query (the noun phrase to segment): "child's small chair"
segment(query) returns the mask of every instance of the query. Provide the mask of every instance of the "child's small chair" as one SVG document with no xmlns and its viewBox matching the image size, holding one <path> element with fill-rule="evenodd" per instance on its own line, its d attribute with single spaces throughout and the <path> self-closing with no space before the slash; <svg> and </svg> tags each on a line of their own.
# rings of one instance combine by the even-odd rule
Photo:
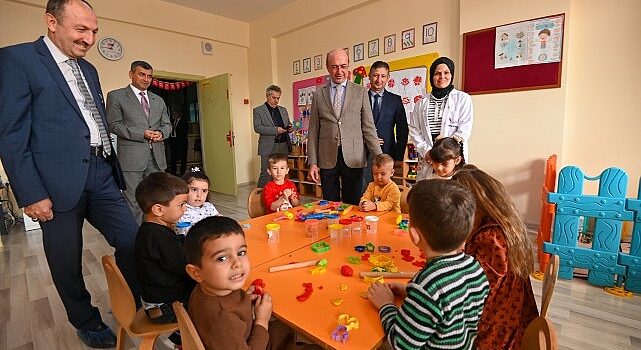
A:
<svg viewBox="0 0 641 350">
<path fill-rule="evenodd" d="M 177 318 L 182 342 L 182 350 L 205 350 L 204 344 L 202 342 L 193 323 L 190 318 L 182 303 L 178 302 L 174 302 L 173 305 L 174 312 Z"/>
<path fill-rule="evenodd" d="M 265 215 L 266 211 L 262 199 L 263 188 L 255 188 L 250 194 L 248 198 L 248 203 L 247 207 L 250 218 L 254 218 L 260 216 Z"/>
<path fill-rule="evenodd" d="M 540 316 L 543 317 L 547 317 L 548 310 L 550 305 L 553 294 L 558 276 L 560 261 L 559 255 L 551 255 L 551 259 L 547 265 L 544 275 L 543 279 L 542 294 Z"/>
<path fill-rule="evenodd" d="M 406 186 L 398 186 L 401 193 L 400 203 L 401 213 L 406 214 L 410 213 L 409 212 L 409 206 L 407 200 L 407 196 L 410 190 L 410 188 Z"/>
<path fill-rule="evenodd" d="M 107 281 L 112 312 L 114 316 L 120 325 L 117 334 L 117 341 L 116 350 L 124 350 L 125 336 L 127 333 L 131 336 L 142 337 L 139 349 L 148 350 L 152 350 L 156 339 L 160 334 L 165 333 L 172 332 L 178 329 L 178 323 L 162 324 L 157 324 L 150 322 L 142 308 L 136 312 L 136 307 L 133 295 L 122 274 L 115 262 L 114 256 L 102 256 L 102 262 Z"/>
<path fill-rule="evenodd" d="M 558 349 L 558 344 L 553 324 L 545 317 L 538 317 L 530 322 L 523 335 L 521 342 L 521 350 L 554 350 Z"/>
</svg>

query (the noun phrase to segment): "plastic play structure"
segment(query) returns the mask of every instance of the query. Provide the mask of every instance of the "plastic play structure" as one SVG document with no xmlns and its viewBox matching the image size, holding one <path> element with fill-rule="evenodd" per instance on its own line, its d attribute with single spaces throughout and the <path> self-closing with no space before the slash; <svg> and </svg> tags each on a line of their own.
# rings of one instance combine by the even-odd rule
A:
<svg viewBox="0 0 641 350">
<path fill-rule="evenodd" d="M 566 166 L 559 172 L 557 192 L 548 192 L 546 201 L 554 206 L 553 234 L 551 241 L 539 231 L 538 243 L 543 243 L 543 252 L 560 256 L 559 278 L 572 279 L 575 268 L 588 269 L 588 283 L 605 287 L 620 287 L 629 292 L 641 293 L 641 184 L 636 198 L 626 198 L 628 179 L 626 172 L 618 168 L 606 168 L 599 176 L 591 177 L 585 175 L 581 169 L 575 166 Z M 580 222 L 590 218 L 594 219 L 594 230 L 590 246 L 579 246 Z M 623 221 L 633 221 L 631 245 L 629 253 L 622 253 L 620 247 Z M 583 189 L 585 181 L 598 181 L 598 191 L 596 195 L 584 194 Z M 539 258 L 542 271 L 549 258 L 541 258 L 542 253 L 539 248 Z M 542 210 L 542 225 L 544 214 L 551 216 L 549 209 L 544 203 Z M 546 192 L 547 181 L 543 188 Z M 553 186 L 547 190 L 554 190 Z M 541 230 L 545 230 L 543 224 Z"/>
</svg>

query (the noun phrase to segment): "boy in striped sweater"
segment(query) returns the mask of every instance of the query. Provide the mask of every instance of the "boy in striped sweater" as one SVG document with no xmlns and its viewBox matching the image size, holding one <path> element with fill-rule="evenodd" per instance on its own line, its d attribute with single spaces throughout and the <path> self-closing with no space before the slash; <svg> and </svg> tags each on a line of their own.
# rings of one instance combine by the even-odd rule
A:
<svg viewBox="0 0 641 350">
<path fill-rule="evenodd" d="M 410 236 L 414 244 L 422 250 L 428 262 L 406 285 L 398 283 L 384 284 L 378 283 L 372 284 L 368 290 L 367 295 L 372 304 L 377 308 L 387 340 L 393 349 L 472 349 L 484 303 L 489 291 L 489 284 L 481 266 L 474 258 L 461 252 L 472 227 L 476 205 L 473 196 L 469 191 L 453 181 L 435 179 L 418 182 L 408 194 L 410 221 Z M 403 299 L 402 305 L 398 308 L 394 304 L 394 295 Z"/>
</svg>

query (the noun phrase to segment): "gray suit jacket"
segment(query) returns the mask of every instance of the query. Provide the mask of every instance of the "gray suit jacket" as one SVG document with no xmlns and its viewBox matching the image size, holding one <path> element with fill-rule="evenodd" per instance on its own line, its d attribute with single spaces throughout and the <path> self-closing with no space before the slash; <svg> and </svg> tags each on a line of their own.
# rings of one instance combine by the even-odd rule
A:
<svg viewBox="0 0 641 350">
<path fill-rule="evenodd" d="M 336 116 L 331 104 L 330 83 L 314 92 L 309 125 L 308 148 L 308 165 L 316 164 L 323 169 L 330 169 L 336 167 L 339 139 L 346 165 L 352 168 L 364 168 L 367 164 L 365 145 L 371 154 L 376 155 L 382 153 L 374 123 L 367 90 L 363 87 L 348 81 L 345 92 L 343 105 L 340 115 Z"/>
<path fill-rule="evenodd" d="M 107 96 L 107 116 L 110 131 L 118 136 L 117 152 L 123 171 L 144 171 L 147 167 L 149 152 L 149 143 L 144 137 L 144 130 L 158 130 L 162 132 L 164 138 L 168 138 L 172 128 L 166 105 L 161 97 L 147 90 L 150 107 L 150 119 L 146 118 L 139 100 L 128 84 L 126 87 L 109 92 Z M 164 141 L 152 143 L 153 153 L 159 167 L 163 170 L 167 167 L 166 163 Z"/>
<path fill-rule="evenodd" d="M 258 145 L 258 155 L 265 156 L 269 155 L 274 145 L 275 137 L 277 134 L 277 128 L 274 124 L 267 106 L 264 103 L 253 109 L 253 125 L 256 133 L 260 134 Z M 292 125 L 291 124 L 286 108 L 279 106 L 278 107 L 285 129 Z"/>
</svg>

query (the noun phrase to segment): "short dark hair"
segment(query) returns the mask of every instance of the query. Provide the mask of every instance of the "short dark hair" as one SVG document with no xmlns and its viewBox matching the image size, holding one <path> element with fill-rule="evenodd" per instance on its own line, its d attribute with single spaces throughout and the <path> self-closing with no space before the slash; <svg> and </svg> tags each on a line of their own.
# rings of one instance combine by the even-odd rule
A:
<svg viewBox="0 0 641 350">
<path fill-rule="evenodd" d="M 280 153 L 274 153 L 269 155 L 268 160 L 269 165 L 272 165 L 278 162 L 283 161 L 287 162 L 288 160 L 288 156 L 284 154 Z"/>
<path fill-rule="evenodd" d="M 131 63 L 130 70 L 131 72 L 135 71 L 136 67 L 141 67 L 142 69 L 149 70 L 153 70 L 152 66 L 148 63 L 144 61 L 141 61 L 137 60 L 139 61 L 134 61 Z"/>
<path fill-rule="evenodd" d="M 373 162 L 373 166 L 381 167 L 381 166 L 394 163 L 394 160 L 390 155 L 383 153 L 380 154 L 374 157 Z"/>
<path fill-rule="evenodd" d="M 48 0 L 46 7 L 46 12 L 54 16 L 58 22 L 62 22 L 62 18 L 64 17 L 65 8 L 68 3 L 73 0 Z M 93 10 L 92 5 L 88 1 L 80 0 L 85 4 L 91 9 Z"/>
<path fill-rule="evenodd" d="M 203 246 L 205 242 L 234 234 L 239 234 L 244 236 L 244 233 L 238 222 L 231 218 L 222 216 L 214 216 L 203 219 L 192 226 L 189 231 L 184 243 L 184 248 L 188 264 L 200 266 L 203 253 Z"/>
<path fill-rule="evenodd" d="M 448 160 L 456 158 L 460 156 L 462 161 L 456 166 L 455 170 L 460 169 L 465 163 L 463 147 L 463 141 L 459 141 L 452 137 L 444 137 L 435 141 L 433 146 L 428 152 L 429 157 L 432 162 L 442 163 Z"/>
<path fill-rule="evenodd" d="M 192 168 L 183 174 L 182 179 L 188 184 L 192 182 L 194 180 L 199 180 L 207 182 L 209 186 L 210 184 L 210 180 L 208 176 L 201 170 L 197 167 Z"/>
<path fill-rule="evenodd" d="M 460 184 L 450 180 L 433 179 L 421 181 L 413 186 L 408 195 L 410 225 L 419 231 L 431 249 L 437 252 L 447 252 L 457 249 L 465 242 L 472 228 L 476 206 L 474 198 L 471 192 Z"/>
<path fill-rule="evenodd" d="M 165 206 L 179 194 L 188 194 L 188 186 L 182 179 L 170 174 L 162 172 L 155 172 L 143 179 L 138 185 L 135 190 L 135 194 L 136 200 L 143 213 L 149 213 L 154 204 L 159 204 Z"/>
<path fill-rule="evenodd" d="M 266 91 L 266 95 L 268 96 L 272 93 L 271 92 L 281 93 L 282 91 L 282 90 L 279 86 L 275 85 L 271 85 L 267 87 Z"/>
<path fill-rule="evenodd" d="M 371 65 L 369 73 L 370 73 L 376 69 L 381 68 L 385 68 L 389 73 L 390 69 L 389 64 L 383 61 L 376 61 Z"/>
</svg>

